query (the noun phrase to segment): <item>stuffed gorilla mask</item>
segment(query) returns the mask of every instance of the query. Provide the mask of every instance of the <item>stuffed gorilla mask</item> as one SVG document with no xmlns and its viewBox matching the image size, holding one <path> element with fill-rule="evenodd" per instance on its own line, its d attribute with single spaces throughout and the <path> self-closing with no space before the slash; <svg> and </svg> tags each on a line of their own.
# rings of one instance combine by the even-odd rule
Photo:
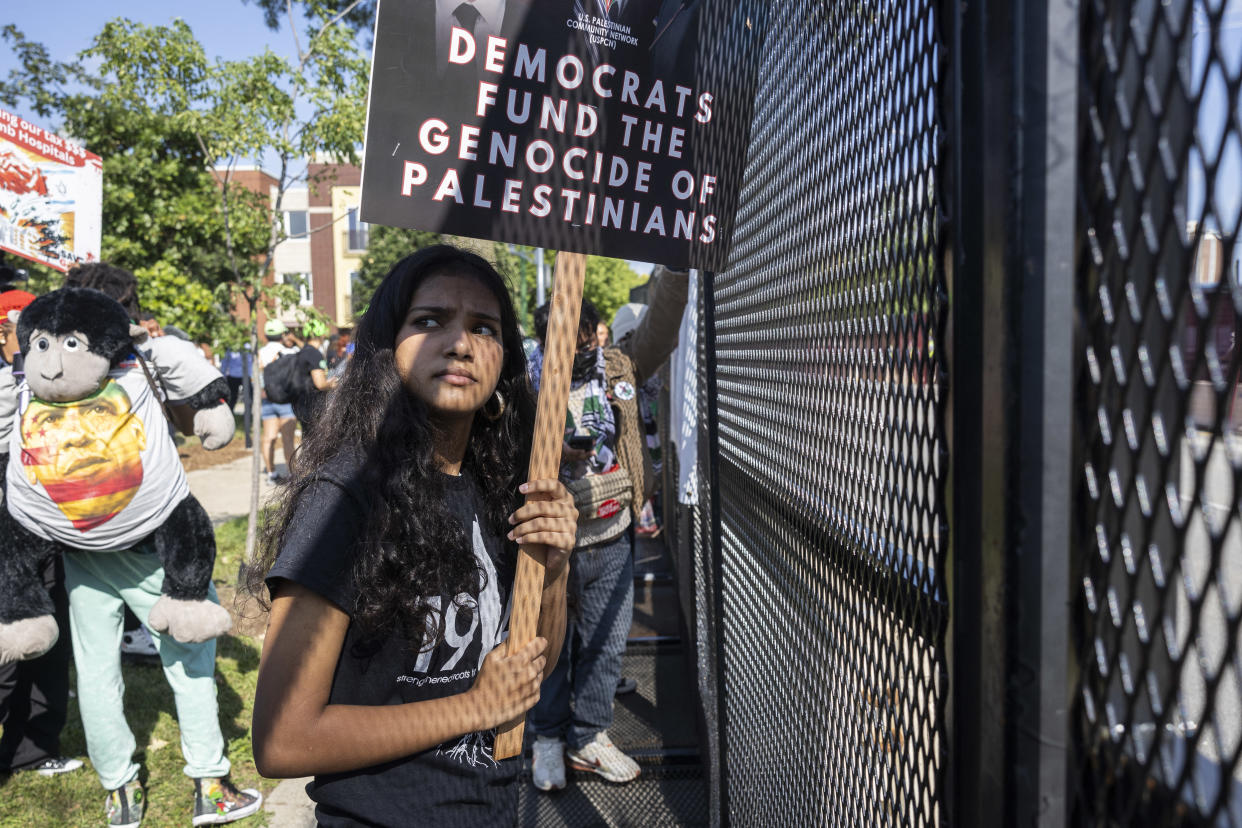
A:
<svg viewBox="0 0 1242 828">
<path fill-rule="evenodd" d="M 203 448 L 209 451 L 220 449 L 232 439 L 235 429 L 234 414 L 227 404 L 229 393 L 227 382 L 217 371 L 201 358 L 201 352 L 192 343 L 170 336 L 147 339 L 146 330 L 136 325 L 130 329 L 154 371 L 167 385 L 170 396 L 168 402 L 175 409 L 185 405 L 192 411 L 193 433 L 200 438 Z M 93 288 L 102 292 L 119 303 L 133 324 L 141 317 L 137 279 L 130 271 L 102 262 L 92 262 L 72 268 L 66 276 L 65 287 Z"/>
<path fill-rule="evenodd" d="M 223 633 L 231 624 L 227 611 L 207 598 L 215 553 L 214 536 L 207 514 L 191 494 L 152 382 L 131 356 L 134 351 L 128 315 L 117 303 L 96 290 L 66 287 L 33 301 L 18 320 L 18 339 L 25 352 L 26 384 L 15 418 L 5 490 L 5 510 L 0 510 L 0 663 L 37 656 L 51 647 L 59 634 L 48 596 L 39 575 L 49 556 L 81 549 L 102 552 L 146 546 L 158 553 L 165 572 L 162 594 L 146 619 L 149 627 L 185 642 L 202 641 Z"/>
<path fill-rule="evenodd" d="M 111 370 L 133 350 L 129 321 L 123 307 L 100 292 L 88 289 L 67 289 L 49 294 L 47 304 L 36 300 L 19 318 L 17 331 L 19 346 L 24 355 L 27 382 L 34 396 L 44 401 L 61 403 L 82 399 L 99 390 Z"/>
</svg>

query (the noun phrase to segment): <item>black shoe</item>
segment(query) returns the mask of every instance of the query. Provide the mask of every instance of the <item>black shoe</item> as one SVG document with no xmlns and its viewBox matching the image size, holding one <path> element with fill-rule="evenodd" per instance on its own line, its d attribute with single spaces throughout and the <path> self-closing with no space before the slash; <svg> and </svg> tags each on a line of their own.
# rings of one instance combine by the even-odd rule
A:
<svg viewBox="0 0 1242 828">
<path fill-rule="evenodd" d="M 256 813 L 262 804 L 263 798 L 259 791 L 252 789 L 238 790 L 226 776 L 221 778 L 195 778 L 195 798 L 192 825 L 197 826 L 231 823 Z"/>
<path fill-rule="evenodd" d="M 637 688 L 637 683 L 635 679 L 623 676 L 618 680 L 614 695 L 622 695 L 634 692 Z"/>
<path fill-rule="evenodd" d="M 58 756 L 49 758 L 37 765 L 27 768 L 44 776 L 52 776 L 73 771 L 83 767 L 83 761 L 76 759 Z"/>
</svg>

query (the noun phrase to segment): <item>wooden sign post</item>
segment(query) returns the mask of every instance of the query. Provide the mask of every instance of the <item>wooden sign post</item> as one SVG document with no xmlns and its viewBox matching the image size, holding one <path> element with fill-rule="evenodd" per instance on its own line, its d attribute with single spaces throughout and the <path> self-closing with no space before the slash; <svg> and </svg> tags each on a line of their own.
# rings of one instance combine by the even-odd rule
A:
<svg viewBox="0 0 1242 828">
<path fill-rule="evenodd" d="M 560 252 L 557 257 L 554 287 L 550 308 L 536 418 L 527 480 L 554 478 L 558 477 L 564 434 L 572 366 L 576 345 L 585 271 L 585 254 Z M 508 647 L 510 653 L 526 645 L 536 636 L 544 583 L 546 551 L 543 547 L 520 547 L 512 597 L 512 609 Z M 525 717 L 521 715 L 498 730 L 493 756 L 498 760 L 518 756 L 522 749 Z"/>
</svg>

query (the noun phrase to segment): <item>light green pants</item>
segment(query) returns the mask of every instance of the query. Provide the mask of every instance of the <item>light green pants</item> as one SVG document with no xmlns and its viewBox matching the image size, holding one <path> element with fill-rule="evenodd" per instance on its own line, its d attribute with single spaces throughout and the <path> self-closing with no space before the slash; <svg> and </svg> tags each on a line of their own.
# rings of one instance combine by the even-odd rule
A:
<svg viewBox="0 0 1242 828">
<path fill-rule="evenodd" d="M 145 624 L 150 610 L 158 598 L 165 573 L 156 554 L 137 551 L 107 552 L 75 551 L 65 555 L 66 584 L 69 594 L 72 642 L 77 674 L 77 693 L 90 759 L 104 788 L 115 789 L 137 778 L 140 767 L 132 759 L 137 746 L 123 709 L 124 684 L 119 650 L 123 633 L 123 603 Z M 230 768 L 219 723 L 215 681 L 215 640 L 189 645 L 151 631 L 166 678 L 174 694 L 186 775 L 193 778 L 225 776 Z M 210 590 L 210 599 L 219 602 L 213 585 Z"/>
</svg>

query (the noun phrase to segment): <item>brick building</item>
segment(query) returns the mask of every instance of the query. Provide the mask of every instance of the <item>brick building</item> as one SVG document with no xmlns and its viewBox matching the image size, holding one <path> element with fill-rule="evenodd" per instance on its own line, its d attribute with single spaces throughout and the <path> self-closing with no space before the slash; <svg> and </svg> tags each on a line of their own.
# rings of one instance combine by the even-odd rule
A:
<svg viewBox="0 0 1242 828">
<path fill-rule="evenodd" d="M 357 166 L 334 164 L 315 159 L 308 165 L 308 185 L 287 190 L 282 208 L 287 238 L 277 249 L 274 265 L 276 278 L 285 282 L 298 281 L 302 304 L 315 306 L 338 325 L 352 324 L 352 282 L 367 245 L 367 227 L 358 218 L 361 171 Z"/>
<path fill-rule="evenodd" d="M 367 227 L 358 218 L 361 171 L 357 166 L 335 164 L 316 158 L 309 163 L 307 184 L 286 189 L 281 206 L 281 217 L 286 238 L 277 246 L 273 257 L 272 278 L 278 282 L 296 284 L 299 289 L 299 306 L 315 306 L 337 325 L 352 325 L 352 281 L 367 246 Z M 274 206 L 277 192 L 277 179 L 257 167 L 234 168 L 233 178 L 247 188 L 269 194 Z M 281 319 L 294 325 L 298 320 L 297 308 L 282 308 Z M 243 314 L 246 310 L 243 301 L 237 309 Z"/>
</svg>

